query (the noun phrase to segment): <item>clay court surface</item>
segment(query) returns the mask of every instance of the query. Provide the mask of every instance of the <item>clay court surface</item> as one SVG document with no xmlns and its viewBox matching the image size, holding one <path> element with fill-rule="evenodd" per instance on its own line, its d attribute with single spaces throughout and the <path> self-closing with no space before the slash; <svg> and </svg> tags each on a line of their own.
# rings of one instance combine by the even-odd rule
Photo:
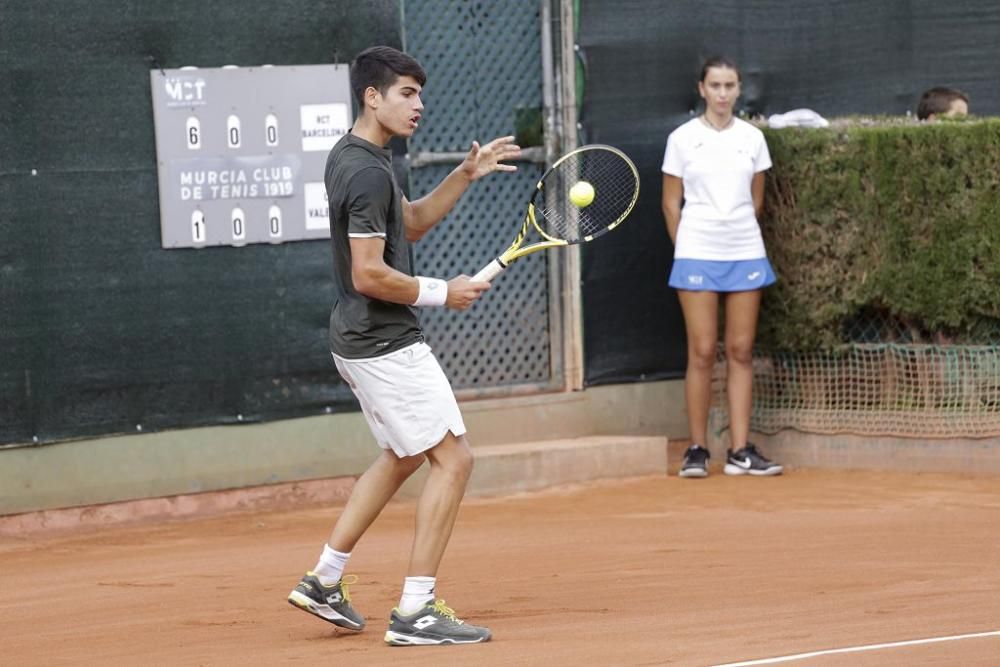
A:
<svg viewBox="0 0 1000 667">
<path fill-rule="evenodd" d="M 28 536 L 0 541 L 0 663 L 9 665 L 271 665 L 290 663 L 344 665 L 713 665 L 815 651 L 1000 630 L 1000 480 L 994 477 L 800 471 L 778 478 L 646 478 L 591 484 L 502 499 L 470 500 L 464 508 L 440 574 L 439 595 L 469 620 L 491 626 L 495 641 L 478 646 L 390 648 L 381 642 L 389 609 L 396 603 L 406 564 L 413 511 L 411 503 L 391 504 L 355 551 L 349 569 L 360 578 L 352 597 L 370 622 L 363 634 L 346 633 L 286 604 L 285 597 L 304 570 L 312 567 L 338 508 L 306 508 Z M 788 665 L 1000 665 L 1000 636 L 992 636 L 795 660 Z"/>
</svg>

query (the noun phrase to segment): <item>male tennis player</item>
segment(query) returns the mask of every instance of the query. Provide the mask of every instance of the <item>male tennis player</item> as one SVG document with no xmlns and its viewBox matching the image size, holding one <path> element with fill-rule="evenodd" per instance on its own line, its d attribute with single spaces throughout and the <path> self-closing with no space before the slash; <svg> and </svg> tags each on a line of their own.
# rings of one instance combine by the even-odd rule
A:
<svg viewBox="0 0 1000 667">
<path fill-rule="evenodd" d="M 354 547 L 399 487 L 427 459 L 431 468 L 416 509 L 415 535 L 400 603 L 391 612 L 385 642 L 394 645 L 462 644 L 489 641 L 490 630 L 465 623 L 441 600 L 435 600 L 436 574 L 473 466 L 473 456 L 465 437 L 466 429 L 449 383 L 422 335 L 415 308 L 442 306 L 464 311 L 491 285 L 460 276 L 448 280 L 411 275 L 409 243 L 419 240 L 451 210 L 470 183 L 494 171 L 516 171 L 516 167 L 500 163 L 520 156 L 512 137 L 499 138 L 481 146 L 475 141 L 465 158 L 429 195 L 409 203 L 403 196 L 392 171 L 387 143 L 393 136 L 410 137 L 418 126 L 423 106 L 420 95 L 427 76 L 417 60 L 390 47 L 378 46 L 360 52 L 351 67 L 350 82 L 360 112 L 354 128 L 330 152 L 325 171 L 333 249 L 335 299 L 330 322 L 330 345 L 337 368 L 355 394 L 382 453 L 357 482 L 314 569 L 306 574 L 288 597 L 291 603 L 340 627 L 361 631 L 366 622 L 353 607 L 343 572 Z"/>
</svg>

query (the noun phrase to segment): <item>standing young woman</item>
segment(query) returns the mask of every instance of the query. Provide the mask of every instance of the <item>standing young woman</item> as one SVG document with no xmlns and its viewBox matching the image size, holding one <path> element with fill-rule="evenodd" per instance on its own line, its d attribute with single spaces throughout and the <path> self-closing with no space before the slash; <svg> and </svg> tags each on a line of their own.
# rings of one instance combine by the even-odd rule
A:
<svg viewBox="0 0 1000 667">
<path fill-rule="evenodd" d="M 731 444 L 724 471 L 728 475 L 777 475 L 783 467 L 765 458 L 754 445 L 748 442 L 752 383 L 752 353 L 762 289 L 777 280 L 768 261 L 757 218 L 763 204 L 764 173 L 772 164 L 762 131 L 733 115 L 734 105 L 740 94 L 740 73 L 735 63 L 723 58 L 712 58 L 704 63 L 697 89 L 705 102 L 705 112 L 676 129 L 668 138 L 663 165 L 662 206 L 668 232 L 676 250 L 669 285 L 677 290 L 686 325 L 688 359 L 685 390 L 691 442 L 679 475 L 683 477 L 707 477 L 709 453 L 705 446 L 711 394 L 711 378 L 716 356 L 720 294 L 725 308 L 724 344 L 728 370 L 727 383 Z"/>
</svg>

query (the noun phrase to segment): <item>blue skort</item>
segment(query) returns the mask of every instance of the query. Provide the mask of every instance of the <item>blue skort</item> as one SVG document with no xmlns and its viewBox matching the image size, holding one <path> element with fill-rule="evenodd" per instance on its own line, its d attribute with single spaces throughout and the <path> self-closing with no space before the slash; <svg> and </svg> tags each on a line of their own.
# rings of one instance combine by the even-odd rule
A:
<svg viewBox="0 0 1000 667">
<path fill-rule="evenodd" d="M 695 291 L 734 292 L 756 290 L 770 285 L 776 282 L 776 277 L 769 262 L 766 257 L 757 259 L 732 261 L 720 261 L 689 259 L 675 259 L 669 279 L 669 286 L 676 289 Z"/>
</svg>

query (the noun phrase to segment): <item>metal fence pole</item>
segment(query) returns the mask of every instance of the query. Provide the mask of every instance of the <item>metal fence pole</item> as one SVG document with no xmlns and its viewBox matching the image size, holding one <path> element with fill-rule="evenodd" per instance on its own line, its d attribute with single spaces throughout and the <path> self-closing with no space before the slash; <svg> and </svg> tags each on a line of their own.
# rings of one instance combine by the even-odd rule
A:
<svg viewBox="0 0 1000 667">
<path fill-rule="evenodd" d="M 559 292 L 562 296 L 564 318 L 563 363 L 565 374 L 565 390 L 570 391 L 582 390 L 583 386 L 583 348 L 581 272 L 580 246 L 572 245 L 563 254 L 561 288 Z M 560 20 L 560 77 L 559 96 L 562 148 L 562 153 L 570 152 L 578 146 L 577 125 L 576 72 L 576 40 L 574 0 L 559 0 Z"/>
</svg>

